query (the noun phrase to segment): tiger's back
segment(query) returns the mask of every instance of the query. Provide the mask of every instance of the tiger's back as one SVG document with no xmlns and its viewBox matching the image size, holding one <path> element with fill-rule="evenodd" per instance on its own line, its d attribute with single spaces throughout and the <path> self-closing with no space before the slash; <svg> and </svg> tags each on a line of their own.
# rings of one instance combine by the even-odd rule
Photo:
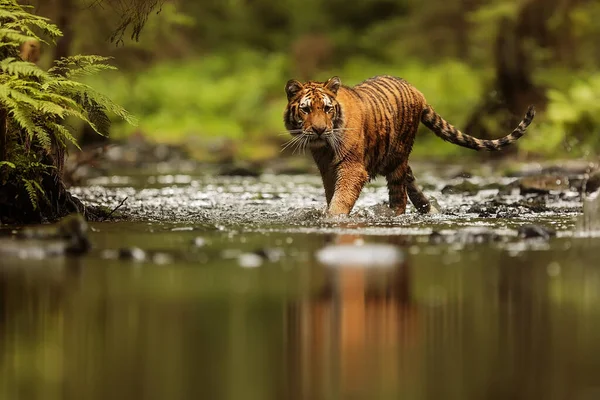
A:
<svg viewBox="0 0 600 400">
<path fill-rule="evenodd" d="M 408 161 L 408 155 L 410 154 L 419 125 L 421 113 L 425 104 L 425 98 L 417 89 L 402 79 L 390 76 L 379 76 L 368 79 L 348 90 L 355 94 L 357 102 L 343 103 L 344 108 L 359 112 L 363 115 L 362 127 L 358 128 L 364 133 L 364 162 L 370 177 L 390 174 L 404 161 Z M 361 110 L 352 110 L 356 108 Z"/>
</svg>

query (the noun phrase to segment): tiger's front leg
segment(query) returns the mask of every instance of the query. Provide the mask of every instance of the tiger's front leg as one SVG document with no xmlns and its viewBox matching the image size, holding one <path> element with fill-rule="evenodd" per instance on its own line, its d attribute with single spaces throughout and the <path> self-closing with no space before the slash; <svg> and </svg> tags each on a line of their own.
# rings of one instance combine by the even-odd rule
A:
<svg viewBox="0 0 600 400">
<path fill-rule="evenodd" d="M 368 175 L 363 165 L 358 163 L 340 166 L 336 174 L 336 177 L 334 193 L 328 208 L 327 216 L 344 215 L 349 214 L 354 206 L 364 186 L 368 180 Z"/>
</svg>

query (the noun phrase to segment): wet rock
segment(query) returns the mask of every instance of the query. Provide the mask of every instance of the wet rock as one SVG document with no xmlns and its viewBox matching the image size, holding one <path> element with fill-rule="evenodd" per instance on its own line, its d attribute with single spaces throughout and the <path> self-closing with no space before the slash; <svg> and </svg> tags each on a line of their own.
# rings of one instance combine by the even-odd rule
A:
<svg viewBox="0 0 600 400">
<path fill-rule="evenodd" d="M 528 194 L 547 194 L 553 191 L 563 192 L 570 189 L 569 180 L 566 176 L 550 175 L 541 175 L 522 178 L 519 182 L 520 193 L 523 195 Z"/>
<path fill-rule="evenodd" d="M 471 182 L 467 180 L 465 180 L 459 184 L 453 185 L 446 185 L 441 191 L 442 194 L 461 194 L 474 195 L 481 190 L 480 186 Z"/>
<path fill-rule="evenodd" d="M 552 237 L 556 235 L 555 231 L 543 226 L 537 225 L 525 225 L 518 228 L 518 237 L 527 239 L 532 238 L 541 238 L 547 240 Z"/>
<path fill-rule="evenodd" d="M 451 178 L 453 179 L 458 178 L 472 178 L 473 176 L 473 174 L 472 173 L 465 170 L 461 170 L 453 175 Z"/>
<path fill-rule="evenodd" d="M 404 254 L 401 249 L 393 245 L 381 244 L 344 244 L 340 245 L 330 245 L 323 248 L 316 253 L 317 260 L 323 264 L 335 267 L 390 267 L 398 265 L 404 261 Z"/>
</svg>

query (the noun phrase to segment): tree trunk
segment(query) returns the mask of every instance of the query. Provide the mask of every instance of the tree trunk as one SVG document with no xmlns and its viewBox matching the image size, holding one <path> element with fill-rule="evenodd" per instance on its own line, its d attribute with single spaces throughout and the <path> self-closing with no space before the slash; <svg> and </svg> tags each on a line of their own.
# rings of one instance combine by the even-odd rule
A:
<svg viewBox="0 0 600 400">
<path fill-rule="evenodd" d="M 495 69 L 495 79 L 486 92 L 492 94 L 483 99 L 473 112 L 465 127 L 465 131 L 470 134 L 485 139 L 492 139 L 506 135 L 514 129 L 523 117 L 526 109 L 531 104 L 535 105 L 538 110 L 544 110 L 547 103 L 544 89 L 535 85 L 532 78 L 532 69 L 529 52 L 525 49 L 523 37 L 520 33 L 521 23 L 514 25 L 507 19 L 503 19 L 500 24 L 494 47 Z M 491 156 L 501 157 L 516 152 L 516 146 L 512 146 L 506 150 Z M 493 130 L 489 128 L 488 118 L 496 120 Z M 521 10 L 518 21 L 524 20 L 522 15 L 527 8 Z"/>
<path fill-rule="evenodd" d="M 54 59 L 59 59 L 70 55 L 73 39 L 73 25 L 72 18 L 75 14 L 76 10 L 74 8 L 73 0 L 57 0 L 57 16 L 56 21 L 63 34 L 63 36 L 58 40 L 54 55 Z"/>
</svg>

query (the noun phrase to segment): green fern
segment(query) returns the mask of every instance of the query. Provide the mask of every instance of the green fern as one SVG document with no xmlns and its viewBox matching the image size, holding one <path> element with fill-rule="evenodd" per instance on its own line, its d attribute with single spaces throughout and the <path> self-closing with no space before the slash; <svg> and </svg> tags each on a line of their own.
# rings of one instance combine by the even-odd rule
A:
<svg viewBox="0 0 600 400">
<path fill-rule="evenodd" d="M 52 68 L 47 71 L 42 70 L 35 64 L 21 60 L 18 53 L 22 44 L 32 39 L 43 41 L 40 36 L 47 37 L 52 41 L 63 33 L 47 19 L 29 13 L 30 7 L 19 5 L 16 0 L 0 0 L 0 115 L 8 116 L 6 142 L 23 151 L 13 151 L 8 160 L 0 160 L 0 165 L 14 165 L 23 186 L 35 207 L 45 195 L 40 183 L 42 175 L 52 168 L 59 174 L 62 168 L 66 146 L 70 143 L 79 148 L 72 127 L 66 125 L 66 118 L 74 117 L 87 123 L 100 135 L 108 136 L 111 124 L 110 115 L 115 116 L 133 124 L 137 123 L 134 117 L 106 96 L 101 94 L 88 85 L 76 81 L 75 78 L 117 68 L 107 63 L 111 58 L 92 55 L 78 55 L 57 60 Z M 38 160 L 53 160 L 54 165 L 41 164 Z M 42 32 L 39 37 L 34 31 Z"/>
<path fill-rule="evenodd" d="M 22 180 L 23 184 L 24 187 L 29 197 L 29 198 L 34 210 L 36 210 L 38 206 L 38 201 L 37 190 L 34 184 L 35 181 L 28 179 L 23 178 Z"/>
</svg>

